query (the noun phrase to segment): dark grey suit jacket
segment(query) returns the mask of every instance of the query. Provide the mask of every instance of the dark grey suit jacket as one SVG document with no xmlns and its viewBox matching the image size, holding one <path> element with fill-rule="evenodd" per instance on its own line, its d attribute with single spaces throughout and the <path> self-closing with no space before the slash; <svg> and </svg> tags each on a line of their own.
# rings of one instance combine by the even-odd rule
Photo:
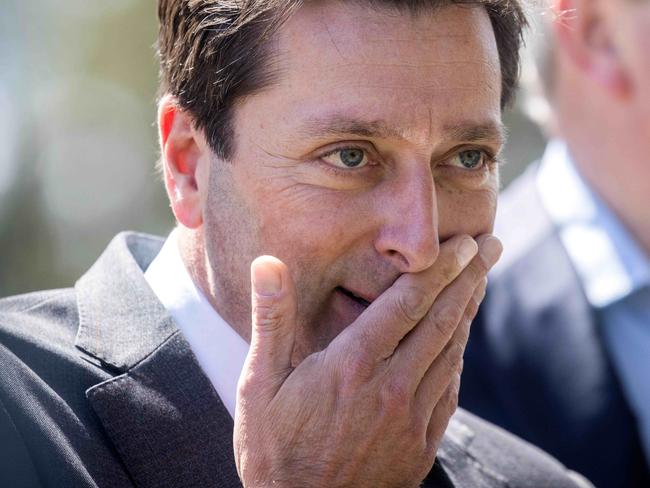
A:
<svg viewBox="0 0 650 488">
<path fill-rule="evenodd" d="M 240 487 L 233 458 L 231 418 L 193 356 L 190 347 L 144 280 L 143 272 L 161 247 L 161 239 L 137 234 L 119 234 L 92 268 L 71 289 L 48 291 L 0 300 L 0 486 L 5 487 L 179 487 Z M 535 448 L 461 410 L 451 421 L 437 461 L 424 486 L 459 487 L 580 487 L 580 478 Z"/>
<path fill-rule="evenodd" d="M 558 231 L 543 207 L 536 186 L 537 166 L 533 166 L 501 196 L 495 232 L 503 239 L 504 253 L 490 277 L 487 295 L 474 322 L 466 354 L 460 397 L 461 406 L 545 449 L 571 468 L 579 471 L 597 485 L 605 488 L 650 486 L 650 478 L 642 451 L 635 420 L 627 404 L 600 335 L 597 317 L 587 301 L 580 282 L 559 237 Z"/>
</svg>

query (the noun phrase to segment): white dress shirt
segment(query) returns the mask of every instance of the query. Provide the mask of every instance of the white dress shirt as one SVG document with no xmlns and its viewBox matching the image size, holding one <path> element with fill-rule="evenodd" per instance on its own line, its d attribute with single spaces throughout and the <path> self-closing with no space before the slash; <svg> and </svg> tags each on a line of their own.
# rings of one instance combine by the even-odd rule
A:
<svg viewBox="0 0 650 488">
<path fill-rule="evenodd" d="M 538 188 L 544 205 L 559 231 L 563 245 L 578 275 L 588 301 L 595 311 L 603 339 L 621 383 L 622 389 L 636 418 L 647 460 L 650 464 L 650 382 L 647 375 L 650 370 L 650 259 L 615 214 L 585 182 L 575 167 L 566 145 L 560 141 L 554 141 L 549 144 L 538 173 Z"/>
<path fill-rule="evenodd" d="M 154 293 L 172 317 L 189 344 L 203 371 L 209 379 L 231 416 L 234 417 L 238 381 L 249 347 L 248 343 L 235 332 L 215 310 L 192 280 L 181 258 L 177 242 L 178 231 L 174 229 L 164 244 L 160 252 L 147 269 L 144 276 Z"/>
</svg>

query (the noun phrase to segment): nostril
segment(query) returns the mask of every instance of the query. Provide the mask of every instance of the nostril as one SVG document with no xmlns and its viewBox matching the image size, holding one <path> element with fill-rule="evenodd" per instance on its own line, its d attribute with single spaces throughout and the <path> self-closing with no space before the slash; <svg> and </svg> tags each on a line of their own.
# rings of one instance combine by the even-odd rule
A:
<svg viewBox="0 0 650 488">
<path fill-rule="evenodd" d="M 388 255 L 392 260 L 397 261 L 396 265 L 402 272 L 407 272 L 410 267 L 409 260 L 401 252 L 391 249 L 390 248 L 387 252 Z"/>
</svg>

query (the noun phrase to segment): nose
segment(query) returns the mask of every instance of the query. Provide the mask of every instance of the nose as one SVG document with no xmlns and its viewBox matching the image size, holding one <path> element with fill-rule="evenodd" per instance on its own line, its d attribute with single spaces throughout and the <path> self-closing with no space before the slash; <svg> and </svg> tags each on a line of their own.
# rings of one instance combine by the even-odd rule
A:
<svg viewBox="0 0 650 488">
<path fill-rule="evenodd" d="M 426 165 L 426 170 L 414 170 L 387 187 L 379 202 L 381 218 L 381 225 L 375 243 L 376 250 L 395 265 L 400 272 L 418 272 L 428 268 L 436 261 L 439 252 L 438 215 L 435 184 L 429 165 Z"/>
</svg>

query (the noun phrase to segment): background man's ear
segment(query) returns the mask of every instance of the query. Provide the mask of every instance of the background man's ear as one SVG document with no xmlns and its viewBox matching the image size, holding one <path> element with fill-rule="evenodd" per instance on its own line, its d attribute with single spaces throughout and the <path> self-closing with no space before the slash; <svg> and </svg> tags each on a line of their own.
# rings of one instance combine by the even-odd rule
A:
<svg viewBox="0 0 650 488">
<path fill-rule="evenodd" d="M 570 61 L 590 79 L 599 85 L 611 95 L 617 97 L 627 97 L 630 91 L 630 82 L 616 47 L 613 34 L 610 30 L 610 26 L 606 23 L 602 13 L 602 1 L 612 0 L 553 0 L 553 6 L 555 16 L 554 27 L 556 31 L 557 47 Z"/>
<path fill-rule="evenodd" d="M 170 95 L 165 95 L 159 103 L 158 112 L 158 126 L 165 187 L 168 195 L 173 212 L 178 222 L 184 226 L 193 229 L 199 227 L 203 222 L 204 186 L 207 182 L 207 173 L 209 165 L 209 155 L 198 131 L 195 128 L 193 118 L 180 108 L 175 98 Z"/>
</svg>

